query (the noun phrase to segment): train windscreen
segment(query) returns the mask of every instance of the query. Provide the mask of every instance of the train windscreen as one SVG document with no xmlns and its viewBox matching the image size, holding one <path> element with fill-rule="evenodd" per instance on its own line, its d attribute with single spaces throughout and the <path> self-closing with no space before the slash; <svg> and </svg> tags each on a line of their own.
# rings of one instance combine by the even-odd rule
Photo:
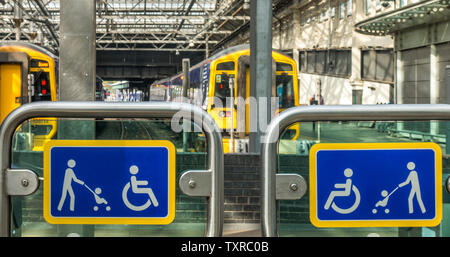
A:
<svg viewBox="0 0 450 257">
<path fill-rule="evenodd" d="M 277 75 L 276 78 L 276 95 L 279 99 L 279 108 L 283 109 L 287 108 L 292 107 L 295 105 L 294 94 L 293 83 L 293 79 L 292 75 L 289 75 L 283 74 L 281 75 Z"/>
<path fill-rule="evenodd" d="M 40 72 L 33 72 L 34 78 L 34 86 L 31 93 L 31 100 L 32 102 L 37 101 L 51 101 L 51 91 L 49 74 L 50 73 L 42 71 L 38 71 Z"/>
<path fill-rule="evenodd" d="M 215 95 L 216 99 L 221 101 L 223 107 L 225 105 L 227 96 L 228 97 L 230 97 L 230 86 L 229 84 L 231 76 L 225 73 L 221 73 L 223 74 L 217 74 L 215 80 Z"/>
</svg>

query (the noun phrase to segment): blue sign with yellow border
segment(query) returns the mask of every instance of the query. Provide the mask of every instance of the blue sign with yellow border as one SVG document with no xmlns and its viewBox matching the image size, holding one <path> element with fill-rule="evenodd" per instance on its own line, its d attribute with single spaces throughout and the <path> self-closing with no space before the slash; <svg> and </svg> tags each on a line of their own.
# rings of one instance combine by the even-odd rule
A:
<svg viewBox="0 0 450 257">
<path fill-rule="evenodd" d="M 172 222 L 175 216 L 175 148 L 170 141 L 154 140 L 150 141 L 138 140 L 54 140 L 47 143 L 44 148 L 44 217 L 47 222 L 55 224 L 168 224 Z"/>
<path fill-rule="evenodd" d="M 310 151 L 310 217 L 312 224 L 318 227 L 366 227 L 435 226 L 440 223 L 442 216 L 442 154 L 441 149 L 436 143 L 357 143 L 353 144 L 315 144 Z"/>
</svg>

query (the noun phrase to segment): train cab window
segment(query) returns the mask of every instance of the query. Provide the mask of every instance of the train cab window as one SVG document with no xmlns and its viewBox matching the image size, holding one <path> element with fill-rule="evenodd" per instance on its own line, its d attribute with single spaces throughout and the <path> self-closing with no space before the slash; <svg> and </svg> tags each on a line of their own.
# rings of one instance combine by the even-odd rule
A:
<svg viewBox="0 0 450 257">
<path fill-rule="evenodd" d="M 40 71 L 38 72 L 33 72 L 34 78 L 34 83 L 33 88 L 31 94 L 31 98 L 32 102 L 37 101 L 51 101 L 51 91 L 49 73 L 47 72 Z"/>
<path fill-rule="evenodd" d="M 221 74 L 216 74 L 215 81 L 215 96 L 218 101 L 220 101 L 221 106 L 225 106 L 226 102 L 226 98 L 231 96 L 230 93 L 231 93 L 230 88 L 230 79 L 234 79 L 234 75 L 230 74 L 223 73 Z"/>
<path fill-rule="evenodd" d="M 53 126 L 51 125 L 40 125 L 42 124 L 37 125 L 32 123 L 31 128 L 31 133 L 35 135 L 48 135 L 51 131 L 53 128 Z"/>
<path fill-rule="evenodd" d="M 279 108 L 283 108 L 281 109 L 292 107 L 295 105 L 294 99 L 294 95 L 293 82 L 292 76 L 283 74 L 281 75 L 277 75 L 276 78 L 276 95 L 279 99 Z"/>
<path fill-rule="evenodd" d="M 235 63 L 232 61 L 228 62 L 226 62 L 218 63 L 216 69 L 217 70 L 234 71 L 235 69 Z"/>
</svg>

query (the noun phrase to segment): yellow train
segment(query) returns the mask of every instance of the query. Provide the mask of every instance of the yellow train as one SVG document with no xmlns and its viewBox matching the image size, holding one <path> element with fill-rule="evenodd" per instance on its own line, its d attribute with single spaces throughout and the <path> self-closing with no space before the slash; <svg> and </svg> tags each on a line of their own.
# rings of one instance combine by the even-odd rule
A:
<svg viewBox="0 0 450 257">
<path fill-rule="evenodd" d="M 188 102 L 200 106 L 210 114 L 223 132 L 224 153 L 235 152 L 247 152 L 250 119 L 249 115 L 250 79 L 250 50 L 248 45 L 239 45 L 219 52 L 189 69 L 189 78 L 190 82 L 187 91 Z M 274 61 L 273 70 L 273 84 L 272 92 L 279 100 L 277 113 L 287 108 L 299 105 L 298 78 L 296 62 L 292 58 L 273 50 L 272 57 Z M 183 74 L 178 74 L 172 77 L 149 84 L 149 101 L 182 101 L 182 90 Z M 299 135 L 299 123 L 289 127 L 284 135 L 285 139 L 297 139 Z M 238 111 L 238 106 L 243 106 L 245 111 Z M 234 103 L 227 104 L 227 99 L 233 99 Z M 241 103 L 244 98 L 244 104 Z"/>
<path fill-rule="evenodd" d="M 0 43 L 0 124 L 8 114 L 16 108 L 23 104 L 38 101 L 57 101 L 57 89 L 58 91 L 57 78 L 58 58 L 46 49 L 29 43 L 22 42 Z M 21 126 L 18 130 L 17 140 L 26 145 L 19 148 L 37 151 L 42 151 L 44 143 L 55 136 L 57 128 L 57 123 L 56 118 L 37 118 Z"/>
</svg>

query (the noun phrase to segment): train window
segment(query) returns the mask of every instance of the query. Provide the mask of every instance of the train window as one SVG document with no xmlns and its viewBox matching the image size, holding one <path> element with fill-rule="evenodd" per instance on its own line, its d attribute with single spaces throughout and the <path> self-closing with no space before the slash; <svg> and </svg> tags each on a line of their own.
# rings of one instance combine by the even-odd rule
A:
<svg viewBox="0 0 450 257">
<path fill-rule="evenodd" d="M 47 72 L 40 71 L 38 72 L 33 72 L 34 78 L 34 86 L 31 93 L 31 98 L 32 102 L 37 101 L 51 101 L 51 89 L 50 84 L 49 73 Z"/>
<path fill-rule="evenodd" d="M 276 71 L 292 71 L 293 69 L 292 70 L 292 65 L 287 63 L 283 63 L 277 62 L 276 65 Z"/>
<path fill-rule="evenodd" d="M 36 125 L 32 123 L 31 128 L 31 133 L 35 135 L 48 135 L 51 131 L 53 127 L 52 125 Z"/>
<path fill-rule="evenodd" d="M 295 102 L 294 101 L 294 96 L 293 81 L 292 76 L 283 74 L 284 75 L 277 75 L 276 78 L 276 96 L 279 97 L 279 108 L 288 108 L 294 106 Z"/>
<path fill-rule="evenodd" d="M 305 70 L 306 72 L 306 51 L 301 51 L 299 54 L 299 70 L 304 72 Z"/>
<path fill-rule="evenodd" d="M 226 62 L 218 63 L 217 66 L 216 70 L 235 70 L 235 63 L 232 61 L 228 62 Z"/>
<path fill-rule="evenodd" d="M 224 106 L 226 102 L 226 98 L 231 96 L 230 95 L 229 81 L 232 76 L 229 75 L 225 73 L 221 74 L 217 74 L 215 80 L 215 95 L 216 99 L 221 101 L 221 106 Z"/>
</svg>

